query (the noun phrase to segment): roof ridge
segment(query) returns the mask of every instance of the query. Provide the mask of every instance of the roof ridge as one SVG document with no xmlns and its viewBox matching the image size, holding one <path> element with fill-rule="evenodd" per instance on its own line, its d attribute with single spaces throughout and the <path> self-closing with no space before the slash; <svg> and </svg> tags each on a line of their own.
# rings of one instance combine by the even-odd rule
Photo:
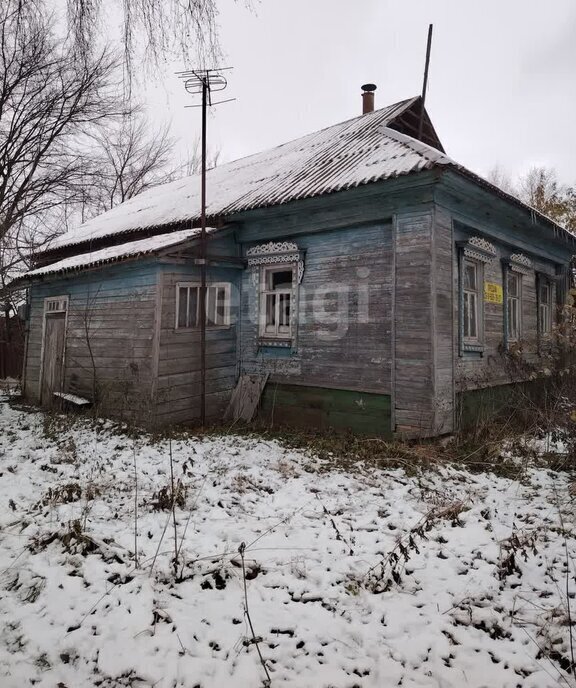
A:
<svg viewBox="0 0 576 688">
<path fill-rule="evenodd" d="M 290 146 L 301 140 L 316 136 L 333 128 L 342 127 L 362 118 L 372 118 L 378 115 L 382 116 L 382 113 L 387 110 L 392 110 L 400 106 L 404 106 L 402 110 L 406 109 L 419 99 L 421 95 L 417 95 L 410 98 L 401 100 L 368 113 L 364 113 L 320 128 L 284 142 L 249 154 L 223 163 L 216 168 L 211 168 L 208 173 L 215 169 L 222 169 L 229 165 L 235 164 L 269 152 L 271 153 L 286 146 Z M 198 173 L 181 178 L 184 179 L 189 179 L 201 176 Z M 395 112 L 393 116 L 398 116 L 401 112 Z"/>
</svg>

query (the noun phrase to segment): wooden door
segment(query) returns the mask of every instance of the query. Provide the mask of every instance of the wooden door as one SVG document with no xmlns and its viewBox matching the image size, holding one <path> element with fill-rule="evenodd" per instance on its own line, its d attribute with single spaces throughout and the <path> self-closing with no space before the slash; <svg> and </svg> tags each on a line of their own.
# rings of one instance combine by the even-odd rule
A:
<svg viewBox="0 0 576 688">
<path fill-rule="evenodd" d="M 41 393 L 41 403 L 46 406 L 51 406 L 54 402 L 53 392 L 62 392 L 65 335 L 65 313 L 46 314 L 44 338 L 44 346 L 42 376 Z"/>
</svg>

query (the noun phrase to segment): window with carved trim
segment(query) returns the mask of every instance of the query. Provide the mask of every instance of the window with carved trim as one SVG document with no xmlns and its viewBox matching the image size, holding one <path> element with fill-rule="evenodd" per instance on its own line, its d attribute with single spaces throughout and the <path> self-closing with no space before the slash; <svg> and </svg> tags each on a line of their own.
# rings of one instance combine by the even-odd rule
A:
<svg viewBox="0 0 576 688">
<path fill-rule="evenodd" d="M 283 347 L 295 349 L 297 334 L 297 310 L 299 287 L 304 274 L 304 251 L 293 241 L 269 242 L 253 246 L 246 250 L 247 262 L 251 272 L 252 283 L 257 290 L 258 326 L 259 347 Z"/>
<path fill-rule="evenodd" d="M 485 272 L 485 267 L 494 261 L 497 256 L 496 247 L 484 238 L 479 236 L 473 236 L 466 240 L 458 242 L 459 298 L 459 355 L 482 356 L 484 349 L 484 316 L 485 286 L 484 282 Z"/>
<path fill-rule="evenodd" d="M 480 281 L 481 266 L 476 262 L 465 258 L 463 262 L 463 335 L 465 343 L 480 343 L 480 307 L 481 305 Z"/>
<path fill-rule="evenodd" d="M 297 281 L 296 265 L 285 265 L 261 267 L 260 302 L 260 336 L 267 339 L 290 340 L 293 335 L 293 328 L 292 324 L 293 316 L 292 309 Z"/>
<path fill-rule="evenodd" d="M 200 327 L 200 299 L 201 285 L 196 283 L 181 283 L 176 284 L 176 329 L 190 329 Z M 226 283 L 206 285 L 206 327 L 224 327 L 230 325 L 230 285 Z"/>
</svg>

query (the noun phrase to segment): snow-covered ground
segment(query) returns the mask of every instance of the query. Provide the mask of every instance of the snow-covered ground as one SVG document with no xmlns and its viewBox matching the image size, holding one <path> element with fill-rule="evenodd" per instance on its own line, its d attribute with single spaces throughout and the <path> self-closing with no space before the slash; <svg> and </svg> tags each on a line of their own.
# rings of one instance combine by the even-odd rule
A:
<svg viewBox="0 0 576 688">
<path fill-rule="evenodd" d="M 568 475 L 529 469 L 522 482 L 445 467 L 408 474 L 401 470 L 381 470 L 359 465 L 349 472 L 270 441 L 233 435 L 171 441 L 177 487 L 176 529 L 177 567 L 173 566 L 175 535 L 170 510 L 169 442 L 128 438 L 103 422 L 99 428 L 46 420 L 42 414 L 11 406 L 0 396 L 0 687 L 15 688 L 32 685 L 48 688 L 117 687 L 252 688 L 267 684 L 259 649 L 273 686 L 308 687 L 538 687 L 576 684 L 567 669 L 571 658 L 568 618 L 574 594 L 574 513 Z M 134 556 L 136 519 L 138 565 Z M 239 547 L 245 542 L 244 569 Z"/>
</svg>

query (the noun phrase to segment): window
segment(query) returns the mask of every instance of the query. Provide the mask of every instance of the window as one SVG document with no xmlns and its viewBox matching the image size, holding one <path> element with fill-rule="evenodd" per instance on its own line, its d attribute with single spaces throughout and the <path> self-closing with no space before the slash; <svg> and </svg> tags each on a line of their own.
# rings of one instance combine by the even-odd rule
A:
<svg viewBox="0 0 576 688">
<path fill-rule="evenodd" d="M 194 283 L 178 283 L 176 287 L 176 329 L 187 329 L 200 327 L 200 297 L 201 285 Z M 230 325 L 230 284 L 211 284 L 206 286 L 206 327 L 223 327 Z"/>
<path fill-rule="evenodd" d="M 462 356 L 470 354 L 470 358 L 482 356 L 484 351 L 484 322 L 485 302 L 502 304 L 502 289 L 498 284 L 484 282 L 485 268 L 494 262 L 498 256 L 497 248 L 483 237 L 479 236 L 471 236 L 468 240 L 457 242 L 458 254 L 458 326 L 459 354 Z"/>
<path fill-rule="evenodd" d="M 517 342 L 521 337 L 521 275 L 509 270 L 507 273 L 507 338 L 508 342 Z"/>
<path fill-rule="evenodd" d="M 463 265 L 462 287 L 463 289 L 463 311 L 462 315 L 463 323 L 463 337 L 464 343 L 480 343 L 480 309 L 481 305 L 480 296 L 480 265 L 473 261 L 464 258 Z"/>
<path fill-rule="evenodd" d="M 293 333 L 292 328 L 292 305 L 296 279 L 294 267 L 289 265 L 262 268 L 261 277 L 260 310 L 260 336 L 265 338 L 282 339 L 291 339 Z"/>
<path fill-rule="evenodd" d="M 58 297 L 50 297 L 45 299 L 44 303 L 44 307 L 45 313 L 61 313 L 67 311 L 68 301 L 68 296 L 60 296 Z"/>
<path fill-rule="evenodd" d="M 247 263 L 252 273 L 253 284 L 258 286 L 257 298 L 259 347 L 277 347 L 294 348 L 297 335 L 298 316 L 297 309 L 299 287 L 304 274 L 304 259 L 305 251 L 300 249 L 297 244 L 291 241 L 269 242 L 253 246 L 246 250 Z"/>
<path fill-rule="evenodd" d="M 552 328 L 552 291 L 551 284 L 544 279 L 540 279 L 538 285 L 538 331 L 541 336 L 550 333 Z"/>
</svg>

